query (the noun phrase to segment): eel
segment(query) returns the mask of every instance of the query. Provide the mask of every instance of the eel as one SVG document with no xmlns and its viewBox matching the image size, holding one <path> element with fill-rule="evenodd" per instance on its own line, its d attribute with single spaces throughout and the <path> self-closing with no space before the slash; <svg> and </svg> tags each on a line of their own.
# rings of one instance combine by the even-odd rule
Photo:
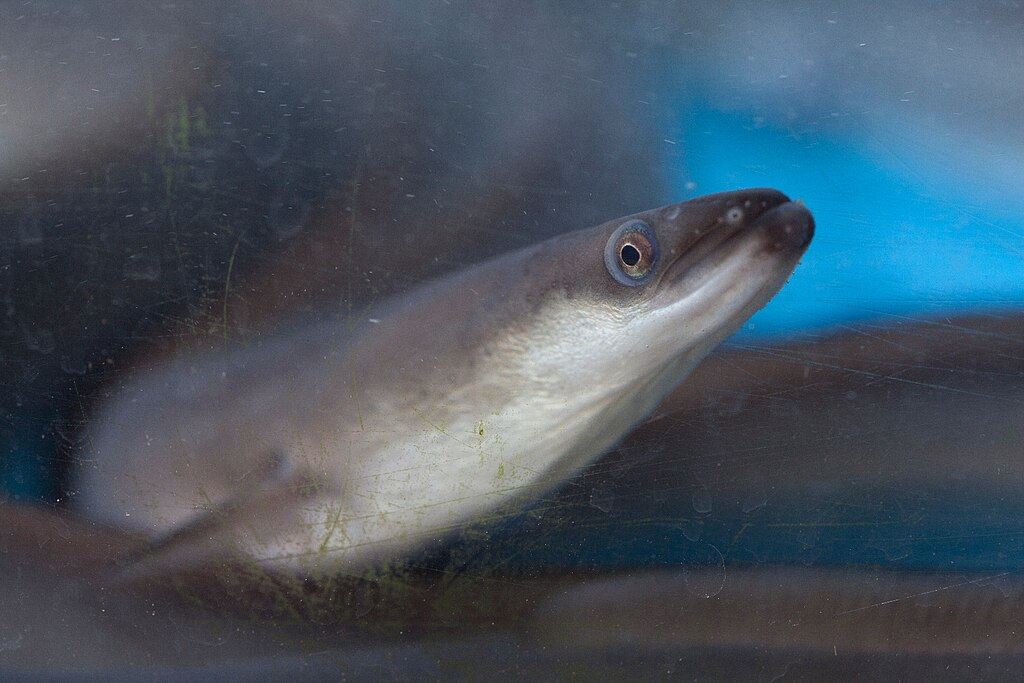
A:
<svg viewBox="0 0 1024 683">
<path fill-rule="evenodd" d="M 1024 314 L 1008 309 L 929 318 L 902 316 L 854 323 L 769 346 L 731 343 L 713 354 L 646 419 L 600 461 L 514 521 L 489 530 L 486 541 L 456 551 L 508 571 L 619 570 L 699 564 L 865 565 L 917 571 L 1020 571 L 1024 564 L 1024 538 L 1020 535 L 1021 483 L 1024 479 Z"/>
<path fill-rule="evenodd" d="M 549 490 L 604 453 L 644 417 L 715 347 L 783 287 L 813 237 L 814 221 L 807 207 L 774 190 L 754 189 L 712 195 L 647 211 L 555 237 L 440 279 L 380 307 L 358 322 L 335 313 L 298 320 L 243 346 L 194 354 L 138 371 L 120 384 L 93 418 L 84 438 L 71 505 L 86 519 L 144 534 L 151 542 L 136 564 L 144 572 L 174 571 L 240 557 L 266 567 L 304 574 L 352 570 L 397 559 L 431 546 L 472 520 L 512 508 Z"/>
<path fill-rule="evenodd" d="M 1024 591 L 1013 565 L 952 565 L 929 553 L 931 571 L 895 571 L 906 564 L 898 558 L 877 566 L 863 541 L 850 538 L 859 548 L 861 566 L 804 566 L 806 555 L 784 567 L 727 558 L 725 566 L 660 565 L 647 556 L 613 569 L 548 564 L 543 572 L 486 574 L 473 584 L 472 569 L 459 569 L 474 588 L 465 601 L 453 601 L 445 579 L 436 594 L 413 591 L 352 616 L 349 603 L 334 601 L 341 625 L 318 633 L 314 622 L 301 625 L 301 645 L 279 642 L 284 623 L 295 629 L 294 617 L 278 615 L 254 631 L 252 619 L 191 613 L 142 593 L 116 588 L 98 590 L 114 559 L 133 547 L 134 537 L 104 534 L 93 524 L 0 504 L 0 569 L 8 608 L 0 611 L 0 668 L 5 674 L 62 670 L 143 673 L 157 665 L 166 673 L 330 670 L 414 671 L 419 664 L 467 669 L 602 666 L 611 661 L 674 665 L 676 673 L 736 674 L 766 676 L 790 672 L 869 672 L 876 677 L 962 670 L 1004 677 L 1021 666 L 1020 607 Z M 755 517 L 738 542 L 759 534 L 781 538 L 809 528 L 820 533 L 819 544 L 857 528 L 820 518 L 829 502 L 820 496 L 823 477 L 857 495 L 872 534 L 904 539 L 936 509 L 910 508 L 902 520 L 893 519 L 855 484 L 867 480 L 875 490 L 912 491 L 931 481 L 962 488 L 966 473 L 974 478 L 969 499 L 939 519 L 974 511 L 941 537 L 921 534 L 922 549 L 941 548 L 952 535 L 985 541 L 1012 554 L 1019 544 L 1011 518 L 997 535 L 984 519 L 1016 498 L 1022 468 L 1005 434 L 1018 424 L 1024 317 L 1014 311 L 968 317 L 904 321 L 879 329 L 866 324 L 800 342 L 715 352 L 612 453 L 574 479 L 552 503 L 595 511 L 539 536 L 546 546 L 572 546 L 575 538 L 554 532 L 583 527 L 601 551 L 613 546 L 594 541 L 620 528 L 633 537 L 647 534 L 642 523 L 694 517 L 692 488 L 710 487 L 713 516 L 725 506 L 722 495 L 745 492 L 745 469 L 757 467 L 786 491 L 769 486 L 767 504 L 752 514 L 804 498 L 821 506 L 799 507 L 787 524 L 763 524 Z M 901 446 L 936 433 L 928 414 L 962 435 L 943 450 L 924 442 L 906 450 Z M 713 458 L 723 466 L 719 476 L 695 481 L 678 471 Z M 373 632 L 402 633 L 402 640 L 357 641 L 351 623 Z M 610 495 L 608 512 L 593 507 L 593 486 Z M 876 423 L 885 412 L 903 427 L 895 446 L 892 427 Z"/>
</svg>

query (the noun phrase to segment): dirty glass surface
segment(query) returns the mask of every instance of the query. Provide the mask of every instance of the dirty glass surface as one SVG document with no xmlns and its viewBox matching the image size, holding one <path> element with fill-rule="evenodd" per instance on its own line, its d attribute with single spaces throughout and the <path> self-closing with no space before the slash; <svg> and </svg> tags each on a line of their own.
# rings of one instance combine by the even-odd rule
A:
<svg viewBox="0 0 1024 683">
<path fill-rule="evenodd" d="M 372 2 L 122 3 L 116 2 L 0 2 L 0 675 L 414 677 L 605 677 L 1006 676 L 1019 670 L 1023 642 L 1024 396 L 1024 8 L 1018 3 Z M 712 334 L 699 318 L 682 318 L 674 335 L 653 338 L 602 313 L 621 304 L 601 257 L 607 235 L 540 241 L 715 192 L 775 187 L 814 214 L 814 237 L 791 277 L 759 312 L 734 316 L 736 330 L 662 401 L 647 376 L 627 376 L 636 359 Z M 621 372 L 628 381 L 599 421 L 572 421 L 589 390 Z M 579 324 L 544 333 L 552 300 Z M 734 279 L 750 283 L 767 257 L 759 251 Z M 539 369 L 541 394 L 522 389 L 523 367 Z M 321 534 L 293 555 L 291 530 Z M 283 532 L 274 559 L 250 550 Z M 709 299 L 710 311 L 727 309 L 734 288 Z M 423 522 L 438 506 L 455 511 L 442 525 Z M 544 461 L 554 442 L 579 456 Z M 424 512 L 411 523 L 397 511 L 417 504 Z M 714 270 L 701 260 L 683 278 Z"/>
</svg>

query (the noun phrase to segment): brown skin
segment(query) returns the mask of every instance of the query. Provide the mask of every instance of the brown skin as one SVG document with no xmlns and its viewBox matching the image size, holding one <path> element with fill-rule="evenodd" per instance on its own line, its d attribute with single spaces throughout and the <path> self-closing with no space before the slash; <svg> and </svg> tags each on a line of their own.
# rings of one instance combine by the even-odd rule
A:
<svg viewBox="0 0 1024 683">
<path fill-rule="evenodd" d="M 389 386 L 392 381 L 408 382 L 410 394 L 450 377 L 430 377 L 431 368 L 467 368 L 480 359 L 470 351 L 488 348 L 491 342 L 516 332 L 519 325 L 531 319 L 531 311 L 549 297 L 609 302 L 614 306 L 625 307 L 638 300 L 652 296 L 666 273 L 679 264 L 671 252 L 674 247 L 680 258 L 691 253 L 695 244 L 711 232 L 713 243 L 754 224 L 763 213 L 788 201 L 785 196 L 774 190 L 758 189 L 712 195 L 610 221 L 594 228 L 561 235 L 489 262 L 486 269 L 473 269 L 442 280 L 401 301 L 400 307 L 383 311 L 380 324 L 365 327 L 366 342 L 355 341 L 356 349 L 365 349 L 364 366 L 376 368 L 372 384 Z M 642 287 L 626 288 L 609 277 L 601 248 L 620 224 L 637 219 L 647 222 L 655 231 L 664 251 L 650 282 Z M 722 216 L 730 207 L 742 206 L 750 202 L 743 224 L 732 228 L 721 223 Z M 561 260 L 531 257 L 535 254 L 542 256 L 553 250 L 567 256 Z M 416 351 L 410 354 L 409 339 L 417 339 Z M 380 353 L 395 353 L 385 362 L 380 362 Z M 381 368 L 393 375 L 383 378 L 376 372 Z"/>
<path fill-rule="evenodd" d="M 93 571 L 105 571 L 116 561 L 141 547 L 144 539 L 133 534 L 108 528 L 75 518 L 63 512 L 37 505 L 22 505 L 0 501 L 0 557 L 23 559 L 35 569 L 42 569 L 60 575 L 86 575 Z"/>
</svg>

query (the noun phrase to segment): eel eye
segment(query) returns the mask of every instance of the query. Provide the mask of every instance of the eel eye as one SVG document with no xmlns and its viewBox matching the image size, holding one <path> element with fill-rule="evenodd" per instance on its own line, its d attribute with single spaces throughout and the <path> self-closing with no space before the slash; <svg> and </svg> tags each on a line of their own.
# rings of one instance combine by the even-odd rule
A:
<svg viewBox="0 0 1024 683">
<path fill-rule="evenodd" d="M 610 273 L 617 282 L 629 286 L 638 286 L 649 280 L 657 261 L 658 253 L 657 241 L 651 228 L 641 220 L 632 220 L 622 225 L 611 235 L 605 249 L 605 263 Z"/>
</svg>

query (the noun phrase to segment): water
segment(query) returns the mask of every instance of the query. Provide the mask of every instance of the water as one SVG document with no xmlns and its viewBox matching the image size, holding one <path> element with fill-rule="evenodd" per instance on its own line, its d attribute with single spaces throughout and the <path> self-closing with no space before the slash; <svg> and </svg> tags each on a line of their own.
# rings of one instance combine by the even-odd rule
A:
<svg viewBox="0 0 1024 683">
<path fill-rule="evenodd" d="M 693 379 L 693 392 L 679 394 L 602 462 L 512 513 L 460 529 L 397 572 L 372 577 L 370 594 L 337 597 L 336 605 L 359 605 L 352 628 L 408 639 L 410 626 L 440 640 L 455 627 L 475 637 L 483 622 L 510 630 L 550 578 L 676 570 L 711 610 L 734 569 L 784 565 L 832 571 L 953 572 L 952 587 L 982 571 L 1009 572 L 1009 597 L 1024 563 L 1021 454 L 1024 450 L 1024 142 L 1024 24 L 1019 3 L 944 4 L 558 3 L 523 7 L 437 3 L 167 4 L 146 8 L 70 2 L 0 5 L 0 499 L 66 506 L 91 415 L 138 368 L 202 347 L 218 350 L 258 340 L 267 328 L 330 311 L 358 318 L 389 297 L 469 264 L 556 234 L 685 198 L 750 186 L 776 187 L 814 211 L 817 236 L 789 283 Z M 239 643 L 266 626 L 275 649 L 240 649 L 242 659 L 286 653 L 281 627 L 297 628 L 300 651 L 334 652 L 339 638 L 277 613 L 261 622 L 191 619 L 179 604 L 99 593 L 85 574 L 60 575 L 46 548 L 89 554 L 63 526 L 54 545 L 34 543 L 0 555 L 18 617 L 0 616 L 0 672 L 13 661 L 44 670 L 96 650 L 93 667 L 121 661 L 181 665 L 177 643 Z M 116 642 L 144 624 L 157 624 L 126 646 L 95 650 L 69 634 Z M 390 590 L 401 609 L 394 623 L 375 609 Z M 434 591 L 424 598 L 405 580 L 419 571 Z M 17 589 L 39 580 L 39 598 Z M 202 650 L 193 663 L 226 656 Z M 171 637 L 157 635 L 171 613 Z M 507 649 L 531 653 L 525 639 Z M 398 655 L 392 671 L 409 671 Z"/>
</svg>

